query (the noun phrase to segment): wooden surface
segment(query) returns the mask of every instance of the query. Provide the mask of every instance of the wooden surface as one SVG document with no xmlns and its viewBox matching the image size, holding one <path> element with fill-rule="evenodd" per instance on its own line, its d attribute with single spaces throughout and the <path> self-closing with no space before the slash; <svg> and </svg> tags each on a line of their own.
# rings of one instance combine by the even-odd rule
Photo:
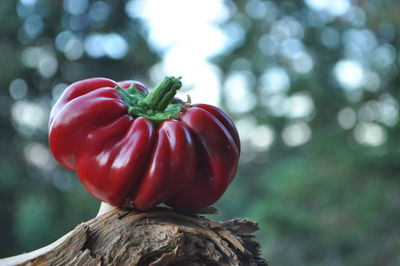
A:
<svg viewBox="0 0 400 266">
<path fill-rule="evenodd" d="M 41 252 L 36 251 L 1 260 L 0 265 L 149 265 L 153 266 L 178 265 L 267 265 L 266 261 L 260 257 L 259 244 L 253 240 L 253 234 L 258 228 L 257 224 L 246 219 L 238 219 L 225 222 L 212 221 L 196 214 L 190 213 L 179 213 L 167 208 L 157 208 L 148 212 L 140 212 L 130 209 L 115 209 L 79 225 L 65 236 L 47 247 L 43 248 Z M 212 213 L 215 209 L 208 209 Z"/>
</svg>

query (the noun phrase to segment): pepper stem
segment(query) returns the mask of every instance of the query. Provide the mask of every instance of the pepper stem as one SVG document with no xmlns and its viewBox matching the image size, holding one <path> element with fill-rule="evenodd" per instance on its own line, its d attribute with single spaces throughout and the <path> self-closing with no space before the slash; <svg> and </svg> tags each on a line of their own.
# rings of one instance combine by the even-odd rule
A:
<svg viewBox="0 0 400 266">
<path fill-rule="evenodd" d="M 181 88 L 182 84 L 180 80 L 182 77 L 175 78 L 177 77 L 165 77 L 165 79 L 153 89 L 150 92 L 143 100 L 140 104 L 144 108 L 153 110 L 162 111 L 170 104 L 174 97 L 177 91 Z"/>
</svg>

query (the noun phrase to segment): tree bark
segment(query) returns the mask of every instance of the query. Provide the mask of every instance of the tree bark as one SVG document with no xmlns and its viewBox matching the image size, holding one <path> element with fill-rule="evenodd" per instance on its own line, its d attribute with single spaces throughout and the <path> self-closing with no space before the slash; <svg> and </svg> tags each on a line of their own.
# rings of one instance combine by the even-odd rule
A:
<svg viewBox="0 0 400 266">
<path fill-rule="evenodd" d="M 184 213 L 166 208 L 156 208 L 151 211 L 145 212 L 129 209 L 116 208 L 87 222 L 81 224 L 59 240 L 49 246 L 36 251 L 0 260 L 0 265 L 149 265 L 153 266 L 178 265 L 267 265 L 266 261 L 260 257 L 260 245 L 253 240 L 253 233 L 258 230 L 257 224 L 247 219 L 237 219 L 225 222 L 219 222 L 213 221 L 194 213 Z M 205 211 L 212 212 L 216 209 L 209 208 Z"/>
</svg>

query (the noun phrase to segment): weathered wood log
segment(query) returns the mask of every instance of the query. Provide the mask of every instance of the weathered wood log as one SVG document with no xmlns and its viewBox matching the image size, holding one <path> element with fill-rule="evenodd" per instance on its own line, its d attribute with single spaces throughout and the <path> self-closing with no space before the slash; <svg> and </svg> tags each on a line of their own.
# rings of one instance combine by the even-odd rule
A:
<svg viewBox="0 0 400 266">
<path fill-rule="evenodd" d="M 0 265 L 149 265 L 153 266 L 178 265 L 267 265 L 266 261 L 260 257 L 260 245 L 253 240 L 253 234 L 258 228 L 257 224 L 247 219 L 237 219 L 225 222 L 219 222 L 213 221 L 194 213 L 182 213 L 166 208 L 159 208 L 146 212 L 141 212 L 131 209 L 124 209 L 118 208 L 110 211 L 91 220 L 81 224 L 65 236 L 48 247 L 38 251 L 0 260 Z"/>
</svg>

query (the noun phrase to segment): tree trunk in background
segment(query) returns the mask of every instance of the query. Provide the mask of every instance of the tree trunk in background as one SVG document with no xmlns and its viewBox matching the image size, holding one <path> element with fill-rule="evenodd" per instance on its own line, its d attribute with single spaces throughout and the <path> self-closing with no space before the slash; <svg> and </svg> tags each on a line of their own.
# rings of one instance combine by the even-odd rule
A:
<svg viewBox="0 0 400 266">
<path fill-rule="evenodd" d="M 175 265 L 267 265 L 266 261 L 260 257 L 260 245 L 253 240 L 253 234 L 258 228 L 257 224 L 246 219 L 237 219 L 225 222 L 212 221 L 196 214 L 180 213 L 167 208 L 157 208 L 148 212 L 139 212 L 134 210 L 118 208 L 79 225 L 64 237 L 55 243 L 45 252 L 29 253 L 6 259 L 0 261 L 0 265 L 18 265 L 22 264 L 37 265 L 148 265 L 156 266 Z"/>
</svg>

